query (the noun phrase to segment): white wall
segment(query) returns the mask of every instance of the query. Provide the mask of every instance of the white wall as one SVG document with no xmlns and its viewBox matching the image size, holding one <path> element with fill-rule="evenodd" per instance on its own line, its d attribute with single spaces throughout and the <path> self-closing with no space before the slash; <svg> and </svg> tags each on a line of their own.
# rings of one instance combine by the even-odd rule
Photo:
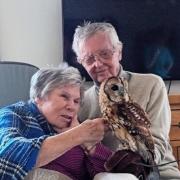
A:
<svg viewBox="0 0 180 180">
<path fill-rule="evenodd" d="M 62 27 L 61 0 L 0 0 L 0 60 L 18 61 L 30 63 L 38 66 L 39 67 L 44 67 L 48 65 L 52 65 L 57 66 L 62 59 Z"/>
</svg>

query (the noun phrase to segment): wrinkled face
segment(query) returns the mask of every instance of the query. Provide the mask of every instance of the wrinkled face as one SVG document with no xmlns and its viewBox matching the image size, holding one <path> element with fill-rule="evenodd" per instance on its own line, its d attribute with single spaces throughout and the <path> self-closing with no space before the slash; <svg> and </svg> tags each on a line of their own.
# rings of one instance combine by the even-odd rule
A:
<svg viewBox="0 0 180 180">
<path fill-rule="evenodd" d="M 37 100 L 36 103 L 40 111 L 46 118 L 48 122 L 52 125 L 54 129 L 61 129 L 69 127 L 72 121 L 77 114 L 80 104 L 80 88 L 79 86 L 69 85 L 64 85 L 66 86 L 61 86 L 58 88 L 56 88 L 49 93 L 49 94 L 42 98 Z"/>
<path fill-rule="evenodd" d="M 100 83 L 104 80 L 113 76 L 117 76 L 119 72 L 120 69 L 119 62 L 121 59 L 121 57 L 122 45 L 117 45 L 117 47 L 113 47 L 112 43 L 107 35 L 101 32 L 100 32 L 88 38 L 85 42 L 80 44 L 80 54 L 78 58 L 79 60 L 80 58 L 80 63 L 82 64 L 93 80 Z"/>
</svg>

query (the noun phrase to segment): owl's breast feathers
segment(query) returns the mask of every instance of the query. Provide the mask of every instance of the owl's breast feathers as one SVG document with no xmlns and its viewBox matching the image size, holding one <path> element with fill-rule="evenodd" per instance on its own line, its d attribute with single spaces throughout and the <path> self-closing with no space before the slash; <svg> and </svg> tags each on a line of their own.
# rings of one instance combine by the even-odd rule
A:
<svg viewBox="0 0 180 180">
<path fill-rule="evenodd" d="M 154 157 L 154 142 L 151 134 L 150 129 L 151 124 L 145 112 L 140 105 L 134 102 L 131 99 L 128 94 L 127 83 L 123 79 L 116 77 L 112 77 L 101 84 L 99 92 L 99 102 L 101 111 L 103 116 L 107 121 L 114 132 L 116 136 L 121 142 L 125 142 L 124 145 L 126 149 L 130 149 L 133 151 L 138 151 L 143 157 L 145 152 L 151 152 L 153 159 Z"/>
</svg>

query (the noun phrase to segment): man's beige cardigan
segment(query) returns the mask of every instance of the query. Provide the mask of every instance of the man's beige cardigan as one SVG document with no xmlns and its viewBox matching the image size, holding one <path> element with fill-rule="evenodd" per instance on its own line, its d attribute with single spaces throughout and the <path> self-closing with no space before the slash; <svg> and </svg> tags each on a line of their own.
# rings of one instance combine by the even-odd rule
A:
<svg viewBox="0 0 180 180">
<path fill-rule="evenodd" d="M 151 122 L 151 131 L 155 141 L 155 145 L 156 159 L 157 164 L 160 164 L 172 161 L 176 160 L 175 159 L 172 154 L 172 150 L 169 141 L 169 134 L 171 122 L 171 114 L 168 99 L 166 88 L 162 79 L 156 75 L 150 74 L 140 74 L 124 71 L 119 74 L 128 80 L 128 88 L 129 94 L 133 100 L 142 106 L 147 113 L 149 118 Z M 89 89 L 85 92 L 85 96 L 81 108 L 79 115 L 79 120 L 83 121 L 87 119 L 91 119 L 102 116 L 101 115 L 98 100 L 98 86 L 94 85 Z M 165 166 L 159 167 L 161 178 L 161 180 L 171 180 L 180 179 L 180 173 L 177 167 L 177 163 L 173 163 Z M 118 140 L 114 137 L 112 133 L 107 133 L 104 139 L 103 143 L 108 146 L 114 150 L 118 147 Z"/>
</svg>

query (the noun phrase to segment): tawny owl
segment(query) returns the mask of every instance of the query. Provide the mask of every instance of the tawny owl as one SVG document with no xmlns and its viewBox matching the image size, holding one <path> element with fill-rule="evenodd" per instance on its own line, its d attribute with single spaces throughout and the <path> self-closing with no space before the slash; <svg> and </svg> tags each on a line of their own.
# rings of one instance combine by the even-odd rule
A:
<svg viewBox="0 0 180 180">
<path fill-rule="evenodd" d="M 99 94 L 99 98 L 100 108 L 103 115 L 109 125 L 116 136 L 120 141 L 121 146 L 120 149 L 128 149 L 139 153 L 147 163 L 153 164 L 155 154 L 154 151 L 154 142 L 151 134 L 150 129 L 151 124 L 144 110 L 135 102 L 131 99 L 128 93 L 128 84 L 126 80 L 122 78 L 116 77 L 112 77 L 101 83 Z"/>
</svg>

